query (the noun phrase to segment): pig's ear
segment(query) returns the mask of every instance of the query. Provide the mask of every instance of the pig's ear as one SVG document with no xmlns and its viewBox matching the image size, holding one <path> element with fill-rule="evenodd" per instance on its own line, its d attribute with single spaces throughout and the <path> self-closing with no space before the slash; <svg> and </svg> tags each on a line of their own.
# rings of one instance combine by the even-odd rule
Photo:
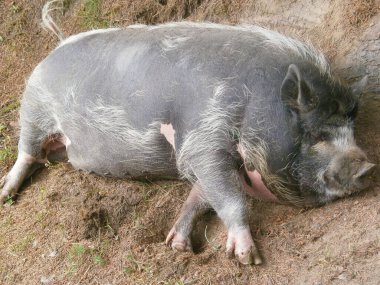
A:
<svg viewBox="0 0 380 285">
<path fill-rule="evenodd" d="M 281 90 L 281 97 L 284 103 L 292 109 L 300 112 L 304 113 L 308 112 L 312 110 L 317 106 L 318 102 L 318 97 L 314 95 L 310 87 L 307 83 L 302 77 L 300 72 L 297 66 L 293 64 L 290 64 L 285 78 L 282 83 Z"/>
<path fill-rule="evenodd" d="M 368 75 L 366 75 L 360 80 L 352 84 L 350 87 L 352 94 L 358 98 L 361 96 L 367 84 L 368 80 Z"/>
</svg>

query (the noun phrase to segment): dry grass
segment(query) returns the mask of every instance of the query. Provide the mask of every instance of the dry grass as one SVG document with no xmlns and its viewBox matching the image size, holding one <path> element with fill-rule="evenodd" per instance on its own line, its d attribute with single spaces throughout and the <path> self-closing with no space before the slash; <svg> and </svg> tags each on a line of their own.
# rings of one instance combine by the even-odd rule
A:
<svg viewBox="0 0 380 285">
<path fill-rule="evenodd" d="M 172 225 L 189 188 L 186 184 L 175 182 L 140 183 L 100 177 L 75 171 L 67 164 L 58 164 L 41 171 L 28 182 L 14 205 L 0 210 L 0 284 L 108 284 L 346 284 L 375 284 L 380 278 L 378 269 L 380 261 L 378 188 L 361 195 L 318 209 L 302 211 L 284 206 L 256 202 L 250 205 L 252 231 L 266 262 L 260 267 L 243 267 L 224 255 L 225 228 L 215 216 L 210 215 L 198 223 L 194 235 L 196 254 L 174 252 L 164 246 L 163 239 Z M 357 39 L 372 17 L 379 13 L 373 1 L 358 1 L 338 0 L 330 1 L 312 21 L 321 20 L 318 26 L 308 21 L 302 27 L 300 15 L 308 15 L 308 1 L 248 0 L 229 1 L 225 0 L 152 0 L 82 1 L 64 0 L 62 11 L 57 11 L 55 15 L 66 33 L 71 34 L 92 28 L 140 23 L 152 24 L 185 19 L 189 20 L 237 23 L 242 21 L 251 23 L 258 22 L 309 38 L 331 55 L 340 55 L 351 48 L 353 39 Z M 13 162 L 17 143 L 18 104 L 26 79 L 36 64 L 54 48 L 57 40 L 39 27 L 40 12 L 45 0 L 28 1 L 24 0 L 16 1 L 5 0 L 0 2 L 0 30 L 0 157 L 6 157 L 0 164 L 0 176 L 5 174 Z M 375 161 L 380 160 L 379 133 L 370 126 L 380 120 L 379 105 L 368 102 L 371 108 L 361 114 L 358 126 L 358 142 L 364 146 Z M 322 0 L 316 0 L 316 5 L 326 3 Z"/>
<path fill-rule="evenodd" d="M 365 23 L 375 15 L 377 14 L 380 8 L 380 3 L 379 5 L 378 1 L 372 0 L 364 0 L 360 1 L 355 1 L 349 2 L 346 9 L 347 17 L 349 24 L 356 27 L 363 25 Z"/>
</svg>

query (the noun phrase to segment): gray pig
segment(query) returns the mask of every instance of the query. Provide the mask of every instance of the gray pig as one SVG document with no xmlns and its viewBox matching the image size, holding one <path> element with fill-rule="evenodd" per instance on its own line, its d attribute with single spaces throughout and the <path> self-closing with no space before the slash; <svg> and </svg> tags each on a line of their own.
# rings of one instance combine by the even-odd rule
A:
<svg viewBox="0 0 380 285">
<path fill-rule="evenodd" d="M 139 25 L 86 32 L 63 39 L 61 31 L 46 14 L 45 23 L 62 39 L 58 47 L 35 68 L 28 81 L 23 97 L 20 112 L 21 129 L 17 161 L 2 183 L 1 202 L 15 194 L 22 183 L 38 165 L 67 156 L 74 168 L 116 177 L 185 178 L 193 183 L 193 187 L 177 221 L 166 239 L 167 244 L 178 250 L 192 250 L 190 235 L 195 219 L 209 208 L 214 209 L 228 229 L 227 254 L 236 256 L 242 264 L 258 264 L 262 262 L 251 235 L 245 206 L 246 192 L 257 197 L 284 202 L 303 207 L 316 206 L 353 193 L 368 187 L 370 174 L 374 166 L 355 142 L 353 134 L 353 123 L 358 107 L 358 97 L 365 84 L 365 79 L 350 87 L 345 87 L 332 77 L 329 65 L 324 56 L 309 45 L 257 26 L 234 26 L 185 22 L 151 26 Z"/>
</svg>

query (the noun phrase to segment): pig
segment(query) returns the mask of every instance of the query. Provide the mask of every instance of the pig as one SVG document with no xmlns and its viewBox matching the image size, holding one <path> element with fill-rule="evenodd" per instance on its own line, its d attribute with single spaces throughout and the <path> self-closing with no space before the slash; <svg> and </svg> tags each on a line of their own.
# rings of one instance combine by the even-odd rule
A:
<svg viewBox="0 0 380 285">
<path fill-rule="evenodd" d="M 14 166 L 2 180 L 1 202 L 15 194 L 23 182 L 38 167 L 49 161 L 67 158 L 74 168 L 107 176 L 133 178 L 139 177 L 185 179 L 194 184 L 178 218 L 165 241 L 175 250 L 192 251 L 190 236 L 195 221 L 207 210 L 213 209 L 225 224 L 228 232 L 226 249 L 229 256 L 235 256 L 243 264 L 261 264 L 262 260 L 250 232 L 246 203 L 247 195 L 302 207 L 314 207 L 357 192 L 368 187 L 375 164 L 369 162 L 364 152 L 356 145 L 354 137 L 354 120 L 357 113 L 359 97 L 366 84 L 366 78 L 350 86 L 346 86 L 333 76 L 328 62 L 324 55 L 310 45 L 258 26 L 234 26 L 208 23 L 178 22 L 152 26 L 138 25 L 89 31 L 66 38 L 46 12 L 43 21 L 62 41 L 33 71 L 27 82 L 20 109 L 20 134 L 17 159 Z"/>
</svg>

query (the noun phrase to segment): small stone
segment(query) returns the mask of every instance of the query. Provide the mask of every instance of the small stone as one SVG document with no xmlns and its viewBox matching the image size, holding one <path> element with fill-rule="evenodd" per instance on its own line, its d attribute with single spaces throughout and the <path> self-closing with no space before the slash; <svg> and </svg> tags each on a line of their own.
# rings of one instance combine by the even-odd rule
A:
<svg viewBox="0 0 380 285">
<path fill-rule="evenodd" d="M 352 279 L 350 275 L 348 273 L 344 272 L 340 274 L 337 278 L 337 279 L 345 281 L 348 281 Z"/>
<path fill-rule="evenodd" d="M 316 223 L 312 225 L 312 228 L 315 230 L 320 230 L 321 228 L 321 224 L 320 223 Z"/>
<path fill-rule="evenodd" d="M 48 284 L 52 282 L 54 278 L 54 275 L 50 276 L 41 276 L 40 281 L 42 284 Z"/>
<path fill-rule="evenodd" d="M 18 121 L 12 121 L 8 124 L 13 128 L 19 128 L 20 126 Z"/>
<path fill-rule="evenodd" d="M 57 251 L 56 250 L 52 250 L 47 256 L 49 257 L 53 257 L 57 256 Z"/>
<path fill-rule="evenodd" d="M 345 270 L 343 266 L 337 266 L 336 270 L 338 271 L 336 272 L 343 272 Z"/>
<path fill-rule="evenodd" d="M 186 279 L 185 277 L 182 283 L 187 285 L 194 284 L 195 280 L 194 279 L 190 277 L 186 277 Z"/>
</svg>

